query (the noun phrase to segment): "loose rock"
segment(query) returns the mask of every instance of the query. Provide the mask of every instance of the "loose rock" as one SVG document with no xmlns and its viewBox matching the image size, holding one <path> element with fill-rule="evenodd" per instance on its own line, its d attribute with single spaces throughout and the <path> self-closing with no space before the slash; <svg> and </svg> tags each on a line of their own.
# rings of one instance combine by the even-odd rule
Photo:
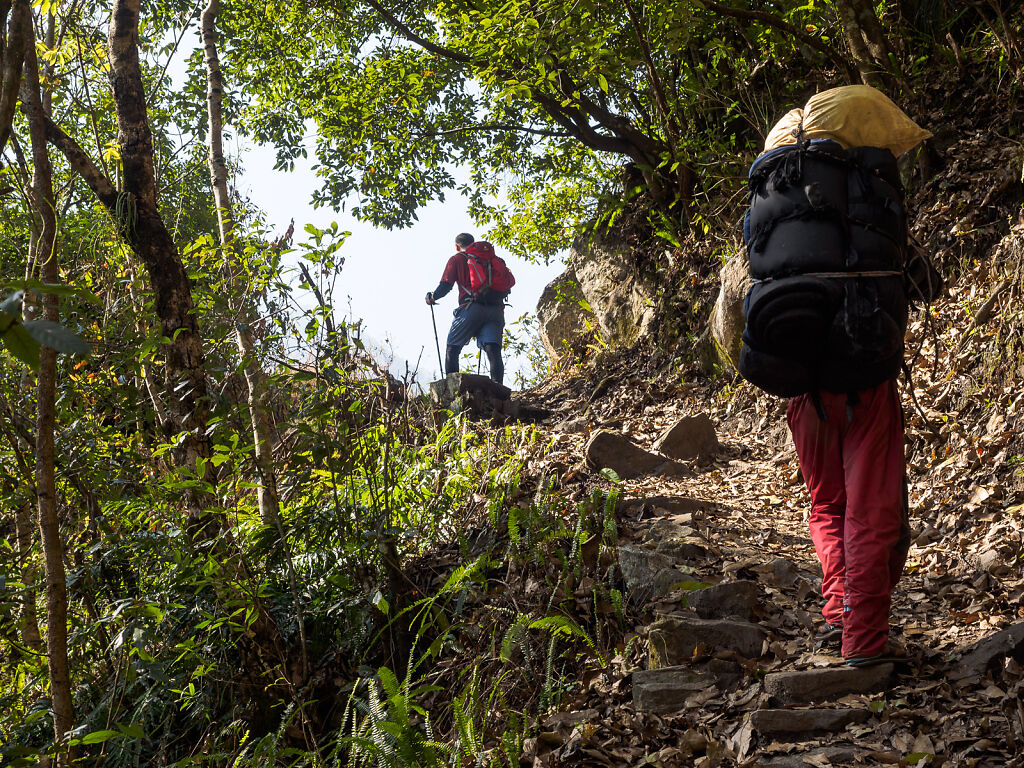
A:
<svg viewBox="0 0 1024 768">
<path fill-rule="evenodd" d="M 721 449 L 713 424 L 707 415 L 702 414 L 698 416 L 682 418 L 660 436 L 652 447 L 667 456 L 680 460 L 713 458 Z"/>
<path fill-rule="evenodd" d="M 618 561 L 628 592 L 643 600 L 655 593 L 655 584 L 660 574 L 666 571 L 682 576 L 673 568 L 674 562 L 669 556 L 656 553 L 643 547 L 634 545 L 621 545 L 618 550 Z M 662 588 L 667 592 L 672 586 L 662 584 Z"/>
<path fill-rule="evenodd" d="M 632 478 L 647 474 L 677 473 L 683 468 L 672 461 L 668 461 L 662 456 L 650 453 L 637 446 L 622 435 L 599 429 L 591 438 L 586 447 L 585 451 L 587 462 L 596 469 L 610 468 L 622 478 Z"/>
<path fill-rule="evenodd" d="M 659 543 L 656 550 L 659 554 L 667 555 L 677 564 L 687 564 L 705 560 L 709 554 L 706 548 L 690 541 L 675 539 L 669 539 Z"/>
<path fill-rule="evenodd" d="M 983 639 L 964 649 L 962 657 L 950 665 L 950 676 L 956 679 L 961 679 L 974 675 L 981 675 L 986 672 L 990 664 L 1009 655 L 1013 657 L 1019 662 L 1024 662 L 1024 621 Z"/>
<path fill-rule="evenodd" d="M 695 611 L 700 617 L 706 619 L 735 617 L 748 621 L 756 620 L 760 612 L 759 588 L 751 581 L 728 582 L 688 593 L 685 597 L 685 607 Z"/>
</svg>

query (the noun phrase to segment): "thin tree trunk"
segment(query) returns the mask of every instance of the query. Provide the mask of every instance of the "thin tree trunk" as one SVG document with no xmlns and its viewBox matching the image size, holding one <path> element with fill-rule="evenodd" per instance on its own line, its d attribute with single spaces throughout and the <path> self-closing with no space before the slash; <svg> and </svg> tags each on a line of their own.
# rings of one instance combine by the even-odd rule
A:
<svg viewBox="0 0 1024 768">
<path fill-rule="evenodd" d="M 9 136 L 14 114 L 17 104 L 28 40 L 31 36 L 32 26 L 31 6 L 28 0 L 0 0 L 0 33 L 4 24 L 8 24 L 6 35 L 0 35 L 0 152 L 4 148 Z"/>
<path fill-rule="evenodd" d="M 256 358 L 251 329 L 254 322 L 253 311 L 241 287 L 230 281 L 229 286 L 229 302 L 235 315 L 235 337 L 248 391 L 247 402 L 255 445 L 255 461 L 260 480 L 258 490 L 259 507 L 264 525 L 279 526 L 279 498 L 274 468 L 270 425 L 265 401 L 266 387 L 265 378 Z M 218 217 L 220 239 L 224 254 L 225 268 L 229 275 L 238 259 L 232 205 L 228 188 L 227 166 L 223 150 L 223 123 L 222 104 L 223 82 L 217 47 L 216 21 L 219 8 L 219 0 L 211 0 L 200 17 L 208 75 L 207 99 L 209 120 L 209 161 L 211 180 Z"/>
<path fill-rule="evenodd" d="M 58 746 L 56 766 L 73 763 L 73 755 L 62 747 L 74 723 L 68 655 L 67 618 L 68 605 L 64 550 L 57 513 L 54 437 L 55 429 L 56 351 L 44 345 L 41 350 L 38 380 L 36 443 L 36 490 L 46 581 L 47 629 L 46 641 L 55 739 Z M 23 109 L 29 124 L 33 161 L 32 196 L 41 224 L 36 247 L 36 257 L 43 283 L 56 284 L 60 282 L 56 250 L 57 219 L 51 168 L 46 138 L 45 113 L 40 91 L 38 65 L 33 41 L 26 46 L 24 79 L 21 91 Z M 41 297 L 43 319 L 59 323 L 59 297 L 45 292 Z"/>
<path fill-rule="evenodd" d="M 36 590 L 37 568 L 33 560 L 32 543 L 33 539 L 32 500 L 18 505 L 16 512 L 17 551 L 21 567 L 21 577 L 24 588 L 24 596 L 22 600 L 20 624 L 22 643 L 33 652 L 43 656 L 43 647 L 36 612 Z"/>
<path fill-rule="evenodd" d="M 889 88 L 899 76 L 892 75 L 892 49 L 888 39 L 875 13 L 872 0 L 834 0 L 848 45 L 863 81 L 869 85 L 884 89 Z"/>
</svg>

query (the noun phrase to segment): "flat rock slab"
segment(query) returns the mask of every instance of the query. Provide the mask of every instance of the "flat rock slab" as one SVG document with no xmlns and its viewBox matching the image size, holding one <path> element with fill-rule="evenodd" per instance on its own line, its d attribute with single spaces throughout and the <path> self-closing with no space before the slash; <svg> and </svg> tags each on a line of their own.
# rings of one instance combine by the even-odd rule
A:
<svg viewBox="0 0 1024 768">
<path fill-rule="evenodd" d="M 656 544 L 664 540 L 677 539 L 682 539 L 695 534 L 696 530 L 692 526 L 692 515 L 685 514 L 681 515 L 669 515 L 656 520 L 651 525 L 644 537 L 645 542 Z"/>
<path fill-rule="evenodd" d="M 684 708 L 686 699 L 694 692 L 706 690 L 717 682 L 716 676 L 708 671 L 697 671 L 683 665 L 656 669 L 634 671 L 632 678 L 632 685 L 634 705 L 637 710 L 662 714 L 679 711 Z"/>
<path fill-rule="evenodd" d="M 1010 655 L 1019 662 L 1024 662 L 1024 621 L 982 639 L 964 649 L 960 659 L 951 663 L 949 675 L 954 679 L 961 679 L 976 675 L 983 675 L 991 664 Z"/>
<path fill-rule="evenodd" d="M 605 430 L 599 430 L 593 434 L 585 449 L 586 462 L 595 469 L 611 468 L 620 478 L 633 478 L 648 474 L 678 474 L 685 470 L 682 466 L 660 455 L 651 453 L 641 448 L 622 435 Z"/>
<path fill-rule="evenodd" d="M 731 650 L 746 658 L 756 658 L 762 655 L 767 634 L 759 625 L 738 621 L 693 619 L 685 617 L 669 616 L 657 621 L 649 627 L 650 668 L 672 667 L 691 662 L 698 647 L 704 647 L 710 651 Z"/>
<path fill-rule="evenodd" d="M 866 709 L 764 709 L 752 712 L 750 718 L 752 727 L 761 735 L 766 736 L 842 730 L 848 725 L 868 721 L 872 714 Z"/>
<path fill-rule="evenodd" d="M 621 502 L 621 512 L 626 515 L 634 514 L 646 517 L 652 517 L 660 514 L 683 515 L 692 515 L 712 511 L 714 507 L 713 502 L 687 497 L 651 496 L 642 498 L 629 499 Z"/>
<path fill-rule="evenodd" d="M 685 417 L 679 420 L 661 435 L 653 445 L 654 449 L 672 458 L 681 460 L 696 459 L 711 459 L 722 450 L 713 424 L 707 415 L 702 414 L 694 417 Z"/>
<path fill-rule="evenodd" d="M 460 396 L 481 396 L 485 398 L 492 398 L 499 401 L 505 401 L 511 399 L 511 389 L 493 381 L 488 377 L 475 374 L 463 373 L 454 373 L 446 375 L 443 379 L 430 383 L 430 393 L 435 402 L 446 407 L 451 404 Z"/>
<path fill-rule="evenodd" d="M 847 694 L 875 692 L 887 688 L 893 678 L 894 668 L 892 662 L 868 667 L 842 667 L 771 673 L 764 677 L 764 689 L 772 700 L 785 705 L 811 702 L 837 698 Z"/>
<path fill-rule="evenodd" d="M 749 622 L 755 620 L 761 612 L 760 591 L 757 585 L 750 581 L 728 582 L 685 594 L 685 607 L 694 611 L 703 619 L 739 618 Z"/>
<path fill-rule="evenodd" d="M 679 539 L 668 539 L 658 543 L 656 550 L 657 552 L 670 558 L 677 564 L 689 564 L 705 560 L 708 555 L 707 549 L 703 546 L 692 541 Z"/>
<path fill-rule="evenodd" d="M 823 765 L 848 766 L 866 764 L 862 757 L 866 751 L 853 749 L 852 747 L 826 747 L 802 753 L 797 753 L 768 758 L 759 758 L 757 764 L 761 768 L 816 768 Z"/>
</svg>

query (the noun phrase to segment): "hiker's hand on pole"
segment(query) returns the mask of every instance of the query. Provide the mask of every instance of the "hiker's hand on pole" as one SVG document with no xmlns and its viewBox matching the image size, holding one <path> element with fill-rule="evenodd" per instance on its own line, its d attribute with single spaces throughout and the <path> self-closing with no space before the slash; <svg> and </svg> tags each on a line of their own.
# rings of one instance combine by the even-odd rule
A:
<svg viewBox="0 0 1024 768">
<path fill-rule="evenodd" d="M 427 305 L 431 305 L 435 304 L 433 294 L 429 291 L 426 295 L 425 300 Z"/>
</svg>

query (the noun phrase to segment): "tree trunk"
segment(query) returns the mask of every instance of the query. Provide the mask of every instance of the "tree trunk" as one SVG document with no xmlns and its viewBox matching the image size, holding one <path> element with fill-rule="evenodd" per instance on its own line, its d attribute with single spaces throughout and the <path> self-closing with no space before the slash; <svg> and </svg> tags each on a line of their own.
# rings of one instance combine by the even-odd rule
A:
<svg viewBox="0 0 1024 768">
<path fill-rule="evenodd" d="M 67 588 L 63 545 L 57 513 L 54 442 L 56 382 L 56 351 L 44 345 L 41 350 L 38 379 L 36 443 L 36 492 L 46 580 L 47 630 L 46 640 L 55 740 L 58 746 L 56 766 L 73 763 L 73 755 L 61 748 L 74 725 L 67 642 Z M 24 80 L 21 89 L 22 107 L 29 124 L 33 160 L 32 199 L 41 222 L 36 248 L 36 256 L 42 282 L 52 284 L 60 283 L 56 246 L 56 203 L 46 137 L 45 114 L 40 91 L 38 66 L 33 39 L 26 47 Z M 57 295 L 44 293 L 41 298 L 43 319 L 59 323 L 59 299 Z"/>
<path fill-rule="evenodd" d="M 264 374 L 256 359 L 251 328 L 254 322 L 252 307 L 243 293 L 243 287 L 230 281 L 229 285 L 229 303 L 235 316 L 235 337 L 248 391 L 247 402 L 254 440 L 256 468 L 259 476 L 258 499 L 262 522 L 268 526 L 279 526 L 279 499 L 274 468 L 270 424 L 265 400 L 266 386 Z M 223 149 L 223 125 L 222 104 L 223 82 L 217 47 L 216 19 L 219 8 L 219 0 L 210 0 L 202 15 L 201 23 L 208 77 L 207 101 L 209 120 L 209 165 L 226 271 L 230 274 L 238 259 L 231 201 L 228 188 L 227 167 Z"/>
<path fill-rule="evenodd" d="M 147 267 L 163 334 L 166 339 L 165 400 L 175 427 L 185 435 L 176 457 L 179 467 L 194 471 L 200 466 L 199 478 L 207 486 L 185 491 L 192 533 L 206 536 L 220 526 L 202 518 L 215 480 L 211 443 L 207 430 L 209 407 L 204 354 L 187 273 L 176 247 L 159 214 L 152 139 L 138 53 L 138 32 L 140 0 L 117 0 L 112 13 L 108 37 L 111 82 L 118 127 L 118 139 L 123 167 L 126 220 L 120 221 L 136 254 Z"/>
<path fill-rule="evenodd" d="M 893 64 L 891 45 L 875 13 L 872 0 L 835 0 L 835 5 L 852 55 L 863 80 L 867 84 L 882 89 L 890 89 L 894 84 L 896 79 L 891 72 Z"/>
<path fill-rule="evenodd" d="M 10 131 L 17 103 L 28 39 L 31 37 L 32 27 L 31 4 L 26 0 L 0 0 L 0 34 L 4 24 L 8 24 L 6 35 L 0 35 L 0 153 L 5 147 Z"/>
<path fill-rule="evenodd" d="M 20 626 L 22 643 L 33 652 L 41 656 L 44 652 L 36 612 L 36 593 L 35 584 L 37 577 L 37 567 L 33 561 L 32 545 L 33 541 L 32 502 L 30 500 L 18 505 L 16 512 L 16 537 L 17 549 L 21 570 L 21 577 L 24 588 L 24 596 L 21 608 Z"/>
<path fill-rule="evenodd" d="M 57 146 L 115 219 L 123 236 L 147 270 L 164 341 L 164 397 L 171 431 L 184 436 L 173 450 L 178 468 L 198 473 L 199 487 L 185 489 L 183 496 L 189 519 L 189 532 L 193 537 L 208 538 L 218 534 L 223 520 L 206 516 L 216 479 L 212 461 L 212 444 L 207 430 L 210 412 L 203 347 L 186 270 L 169 231 L 159 215 L 152 142 L 138 52 L 138 31 L 140 0 L 116 0 L 113 10 L 108 35 L 109 74 L 118 128 L 118 140 L 124 175 L 123 190 L 119 191 L 75 141 L 51 121 L 47 120 L 47 138 Z"/>
</svg>

